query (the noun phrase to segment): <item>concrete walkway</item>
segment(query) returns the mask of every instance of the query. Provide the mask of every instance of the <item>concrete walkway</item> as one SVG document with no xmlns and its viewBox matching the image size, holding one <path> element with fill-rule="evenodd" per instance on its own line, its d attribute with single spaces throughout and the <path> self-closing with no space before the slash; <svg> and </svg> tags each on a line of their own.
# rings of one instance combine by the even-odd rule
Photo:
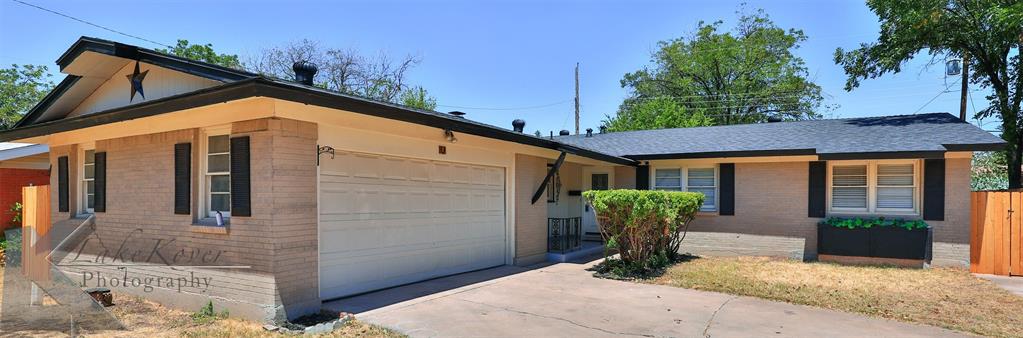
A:
<svg viewBox="0 0 1023 338">
<path fill-rule="evenodd" d="M 724 294 L 664 286 L 615 281 L 595 278 L 585 269 L 588 265 L 561 263 L 530 269 L 506 266 L 438 279 L 327 303 L 325 308 L 356 313 L 361 320 L 394 329 L 414 337 L 481 336 L 499 337 L 544 336 L 561 336 L 584 337 L 622 335 L 656 337 L 744 337 L 767 336 L 786 337 L 835 336 L 848 337 L 880 336 L 887 337 L 940 337 L 965 335 L 935 327 L 916 325 L 809 307 Z"/>
<path fill-rule="evenodd" d="M 1023 277 L 1017 276 L 1010 277 L 1008 276 L 1002 276 L 986 274 L 973 274 L 976 276 L 990 281 L 1002 288 L 1012 293 L 1023 297 Z"/>
</svg>

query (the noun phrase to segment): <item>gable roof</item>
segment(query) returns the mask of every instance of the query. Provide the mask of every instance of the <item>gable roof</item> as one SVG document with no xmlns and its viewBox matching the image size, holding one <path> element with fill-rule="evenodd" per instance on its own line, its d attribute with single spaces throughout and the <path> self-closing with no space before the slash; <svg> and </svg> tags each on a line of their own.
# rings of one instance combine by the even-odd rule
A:
<svg viewBox="0 0 1023 338">
<path fill-rule="evenodd" d="M 145 63 L 222 83 L 228 83 L 256 77 L 257 74 L 162 53 L 149 49 L 102 39 L 82 36 L 56 60 L 61 72 L 70 74 L 19 120 L 14 127 L 25 126 L 36 122 L 49 121 L 62 118 L 73 108 L 103 84 L 103 75 L 111 74 L 125 65 L 133 61 Z M 106 60 L 97 60 L 96 56 L 106 56 Z M 97 82 L 96 73 L 101 73 Z"/>
<path fill-rule="evenodd" d="M 1006 143 L 997 137 L 948 113 L 928 113 L 924 114 L 750 124 L 605 133 L 591 136 L 579 135 L 555 137 L 557 141 L 601 151 L 613 155 L 639 160 L 661 159 L 798 155 L 818 155 L 822 160 L 914 157 L 918 158 L 941 157 L 947 151 L 985 151 L 1002 149 Z"/>
</svg>

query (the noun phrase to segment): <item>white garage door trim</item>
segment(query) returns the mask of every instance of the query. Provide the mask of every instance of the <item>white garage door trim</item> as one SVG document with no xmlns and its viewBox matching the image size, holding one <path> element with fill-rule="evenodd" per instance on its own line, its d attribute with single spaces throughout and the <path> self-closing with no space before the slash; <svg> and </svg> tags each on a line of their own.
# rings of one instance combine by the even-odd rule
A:
<svg viewBox="0 0 1023 338">
<path fill-rule="evenodd" d="M 319 223 L 318 230 L 319 252 L 319 290 L 321 299 L 332 299 L 452 274 L 506 264 L 508 242 L 505 168 L 370 154 L 337 151 L 334 159 L 322 158 L 319 170 Z"/>
</svg>

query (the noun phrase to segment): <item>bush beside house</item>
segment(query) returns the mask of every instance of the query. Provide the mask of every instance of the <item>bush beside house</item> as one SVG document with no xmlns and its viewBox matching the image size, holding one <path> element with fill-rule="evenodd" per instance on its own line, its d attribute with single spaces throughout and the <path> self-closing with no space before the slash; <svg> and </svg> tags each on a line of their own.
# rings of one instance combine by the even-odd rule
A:
<svg viewBox="0 0 1023 338">
<path fill-rule="evenodd" d="M 597 269 L 597 273 L 608 273 L 616 277 L 628 277 L 645 275 L 663 268 L 679 258 L 678 250 L 685 235 L 684 230 L 693 219 L 702 204 L 705 196 L 699 193 L 640 190 L 606 190 L 602 191 L 588 191 L 583 194 L 587 201 L 594 209 L 600 225 L 600 231 L 608 250 L 618 250 L 619 259 L 607 259 Z"/>
</svg>

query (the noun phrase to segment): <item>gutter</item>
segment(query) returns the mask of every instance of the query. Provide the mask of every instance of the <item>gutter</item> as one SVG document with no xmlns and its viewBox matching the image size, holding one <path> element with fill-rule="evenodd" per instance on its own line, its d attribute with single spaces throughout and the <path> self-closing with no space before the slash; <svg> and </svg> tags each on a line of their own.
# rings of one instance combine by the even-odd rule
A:
<svg viewBox="0 0 1023 338">
<path fill-rule="evenodd" d="M 311 87 L 256 77 L 199 90 L 81 116 L 29 125 L 0 132 L 0 142 L 23 139 L 120 122 L 253 97 L 266 97 L 337 109 L 362 114 L 418 124 L 527 145 L 561 151 L 588 158 L 622 165 L 635 166 L 639 164 L 633 160 L 516 132 L 464 119 L 449 117 L 441 113 L 417 110 L 386 103 L 359 98 Z"/>
</svg>

